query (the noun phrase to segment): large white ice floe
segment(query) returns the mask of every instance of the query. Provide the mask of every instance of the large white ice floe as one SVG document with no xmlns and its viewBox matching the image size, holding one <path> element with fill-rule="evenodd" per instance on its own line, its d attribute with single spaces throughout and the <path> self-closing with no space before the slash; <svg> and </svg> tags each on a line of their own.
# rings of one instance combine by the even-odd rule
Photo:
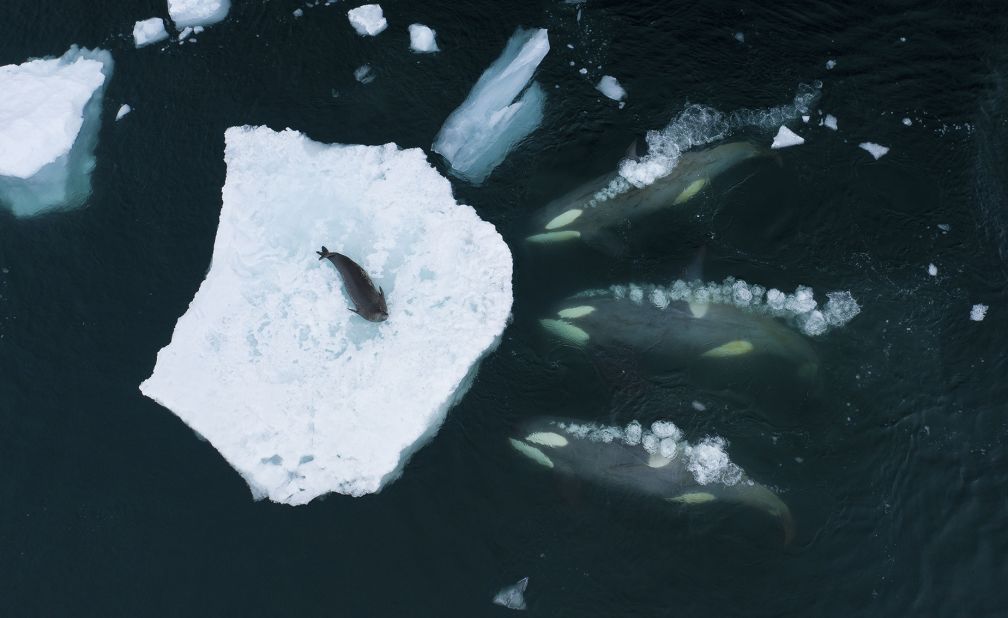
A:
<svg viewBox="0 0 1008 618">
<path fill-rule="evenodd" d="M 820 308 L 811 287 L 799 285 L 793 293 L 786 293 L 774 288 L 768 289 L 763 286 L 728 277 L 723 282 L 710 282 L 677 280 L 668 286 L 648 284 L 615 285 L 605 289 L 588 290 L 577 295 L 583 297 L 610 297 L 636 303 L 648 302 L 659 309 L 666 309 L 673 301 L 685 301 L 696 307 L 712 304 L 729 304 L 750 312 L 781 318 L 807 335 L 815 336 L 823 334 L 833 328 L 843 326 L 860 313 L 861 307 L 849 291 L 835 291 L 827 293 L 827 302 Z"/>
<path fill-rule="evenodd" d="M 454 174 L 473 183 L 480 184 L 504 159 L 510 150 L 539 126 L 542 121 L 545 96 L 537 81 L 529 84 L 536 69 L 550 49 L 547 31 L 543 29 L 524 30 L 519 28 L 508 42 L 502 54 L 481 76 L 463 103 L 447 119 L 435 139 L 433 149 L 448 161 Z"/>
<path fill-rule="evenodd" d="M 158 353 L 153 374 L 139 388 L 206 438 L 247 481 L 255 497 L 297 505 L 331 491 L 357 496 L 377 491 L 398 476 L 410 456 L 437 432 L 449 408 L 464 394 L 475 375 L 478 361 L 495 346 L 509 316 L 512 300 L 510 250 L 492 225 L 480 219 L 471 207 L 455 203 L 449 182 L 433 169 L 420 149 L 400 150 L 397 146 L 321 145 L 290 129 L 279 133 L 264 127 L 235 127 L 225 132 L 227 174 L 210 270 L 185 314 L 178 320 L 170 343 Z M 328 261 L 319 261 L 315 252 L 323 245 L 354 258 L 385 291 L 390 317 L 381 324 L 367 322 L 350 312 L 339 275 Z"/>
<path fill-rule="evenodd" d="M 138 48 L 167 39 L 168 35 L 162 19 L 158 17 L 154 17 L 149 19 L 136 22 L 133 29 L 133 35 L 135 43 L 135 47 Z"/>
<path fill-rule="evenodd" d="M 176 27 L 180 28 L 210 25 L 224 20 L 227 16 L 230 9 L 231 0 L 167 0 L 169 14 Z"/>
<path fill-rule="evenodd" d="M 432 53 L 440 51 L 436 42 L 436 32 L 427 26 L 417 23 L 408 26 L 410 37 L 411 50 L 417 53 Z"/>
<path fill-rule="evenodd" d="M 21 64 L 0 67 L 0 90 L 5 94 L 0 99 L 0 202 L 19 216 L 28 216 L 55 209 L 77 207 L 90 195 L 90 176 L 95 164 L 93 153 L 101 122 L 102 99 L 105 86 L 113 71 L 112 55 L 107 51 L 83 49 L 73 46 L 60 58 L 36 59 Z"/>
<path fill-rule="evenodd" d="M 384 31 L 387 27 L 387 21 L 383 15 L 383 11 L 380 5 L 376 4 L 368 4 L 352 9 L 347 13 L 348 19 L 352 26 L 359 35 L 364 36 L 375 36 Z"/>
<path fill-rule="evenodd" d="M 624 159 L 619 166 L 619 176 L 595 195 L 595 201 L 601 202 L 626 192 L 633 188 L 642 188 L 671 173 L 677 165 L 682 154 L 691 149 L 723 140 L 739 132 L 753 129 L 769 131 L 808 113 L 812 104 L 818 99 L 821 93 L 821 83 L 817 82 L 811 85 L 801 84 L 792 102 L 768 108 L 743 108 L 726 114 L 710 106 L 695 104 L 688 105 L 663 129 L 650 131 L 646 134 L 647 152 L 644 156 Z"/>
</svg>

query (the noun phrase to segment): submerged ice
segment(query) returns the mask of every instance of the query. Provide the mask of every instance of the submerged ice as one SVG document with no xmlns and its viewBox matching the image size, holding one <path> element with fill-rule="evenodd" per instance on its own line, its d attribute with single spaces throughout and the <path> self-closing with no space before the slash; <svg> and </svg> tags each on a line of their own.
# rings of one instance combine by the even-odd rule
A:
<svg viewBox="0 0 1008 618">
<path fill-rule="evenodd" d="M 510 150 L 539 126 L 542 120 L 545 95 L 537 82 L 530 82 L 536 69 L 550 49 L 546 29 L 519 30 L 510 39 L 502 54 L 481 76 L 462 105 L 449 116 L 436 137 L 432 148 L 447 160 L 454 174 L 478 185 L 504 160 Z"/>
<path fill-rule="evenodd" d="M 73 46 L 60 58 L 36 59 L 21 64 L 0 67 L 0 89 L 6 94 L 0 101 L 0 202 L 19 216 L 28 216 L 55 209 L 77 207 L 90 195 L 90 176 L 95 164 L 93 153 L 100 127 L 103 92 L 113 68 L 112 56 L 108 51 L 83 49 Z"/>
<path fill-rule="evenodd" d="M 158 353 L 152 376 L 141 385 L 141 391 L 170 410 L 207 439 L 246 480 L 255 496 L 298 505 L 331 491 L 357 496 L 379 490 L 398 475 L 408 458 L 437 431 L 447 412 L 468 388 L 480 358 L 495 346 L 511 308 L 511 255 L 501 236 L 469 207 L 455 203 L 448 181 L 435 172 L 420 149 L 401 150 L 395 146 L 324 145 L 295 132 L 243 127 L 226 131 L 226 177 L 221 214 L 209 272 L 185 314 L 178 320 L 170 343 Z M 351 313 L 338 275 L 314 253 L 323 244 L 356 260 L 385 291 L 390 313 L 388 321 L 376 326 Z"/>
</svg>

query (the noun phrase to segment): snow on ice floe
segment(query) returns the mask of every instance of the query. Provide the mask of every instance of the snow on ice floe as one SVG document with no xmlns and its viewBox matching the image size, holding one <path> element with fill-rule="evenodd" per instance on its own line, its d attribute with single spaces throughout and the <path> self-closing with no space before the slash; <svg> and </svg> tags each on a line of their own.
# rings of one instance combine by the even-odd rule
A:
<svg viewBox="0 0 1008 618">
<path fill-rule="evenodd" d="M 513 585 L 502 588 L 494 597 L 493 603 L 509 609 L 522 610 L 526 609 L 526 603 L 524 597 L 524 593 L 527 587 L 529 578 L 525 577 Z"/>
<path fill-rule="evenodd" d="M 615 299 L 625 299 L 638 304 L 647 301 L 659 309 L 666 309 L 673 301 L 685 301 L 695 305 L 716 304 L 729 304 L 750 312 L 780 318 L 807 335 L 815 336 L 823 334 L 832 328 L 843 326 L 860 313 L 861 307 L 849 291 L 835 291 L 827 293 L 827 302 L 820 308 L 811 287 L 798 285 L 793 293 L 785 293 L 775 288 L 767 289 L 762 286 L 728 277 L 722 282 L 710 282 L 677 280 L 667 286 L 648 284 L 615 285 L 605 289 L 587 290 L 575 296 L 582 297 L 611 297 Z"/>
<path fill-rule="evenodd" d="M 93 153 L 100 127 L 103 91 L 113 71 L 112 55 L 107 51 L 83 49 L 73 46 L 62 57 L 30 60 L 22 64 L 0 67 L 0 88 L 5 94 L 0 100 L 0 202 L 19 216 L 28 216 L 55 209 L 77 207 L 85 201 L 90 193 L 90 176 L 95 164 Z"/>
<path fill-rule="evenodd" d="M 614 76 L 604 75 L 596 85 L 596 89 L 609 98 L 615 101 L 622 102 L 626 97 L 626 91 Z"/>
<path fill-rule="evenodd" d="M 158 17 L 154 17 L 149 19 L 136 22 L 133 29 L 133 35 L 136 48 L 138 48 L 167 39 L 168 35 L 162 19 Z"/>
<path fill-rule="evenodd" d="M 132 111 L 131 106 L 127 104 L 123 104 L 119 109 L 114 120 L 119 121 Z"/>
<path fill-rule="evenodd" d="M 888 153 L 890 149 L 887 147 L 871 142 L 864 142 L 859 144 L 859 147 L 872 155 L 877 160 Z"/>
<path fill-rule="evenodd" d="M 989 308 L 989 306 L 985 304 L 976 304 L 971 307 L 970 319 L 973 321 L 982 321 L 985 317 Z"/>
<path fill-rule="evenodd" d="M 427 26 L 417 23 L 408 26 L 408 30 L 410 35 L 410 46 L 412 51 L 419 53 L 432 53 L 440 51 L 436 42 L 436 32 Z"/>
<path fill-rule="evenodd" d="M 211 25 L 220 22 L 226 18 L 230 9 L 231 0 L 167 0 L 169 14 L 176 27 L 180 28 Z"/>
<path fill-rule="evenodd" d="M 803 144 L 805 140 L 785 126 L 782 125 L 775 136 L 770 147 L 773 149 L 779 149 Z"/>
<path fill-rule="evenodd" d="M 443 156 L 451 166 L 453 174 L 476 184 L 481 183 L 504 159 L 510 150 L 537 128 L 542 121 L 545 95 L 537 81 L 529 83 L 536 69 L 550 48 L 546 29 L 518 29 L 509 40 L 502 54 L 481 76 L 465 100 L 446 120 L 435 139 L 432 149 Z"/>
<path fill-rule="evenodd" d="M 387 20 L 384 18 L 381 6 L 377 4 L 367 4 L 348 11 L 347 16 L 350 23 L 357 33 L 362 36 L 375 36 L 384 31 L 387 27 Z"/>
<path fill-rule="evenodd" d="M 399 474 L 409 457 L 437 431 L 450 407 L 466 392 L 481 358 L 495 347 L 512 307 L 512 257 L 501 236 L 470 207 L 455 203 L 449 182 L 434 170 L 420 149 L 315 143 L 292 129 L 277 133 L 265 127 L 234 127 L 225 132 L 227 176 L 222 192 L 223 204 L 209 272 L 184 315 L 178 320 L 170 343 L 158 353 L 153 373 L 139 388 L 204 436 L 247 481 L 255 497 L 297 505 L 331 491 L 357 496 L 379 490 Z M 323 244 L 358 261 L 385 291 L 391 316 L 385 323 L 373 324 L 351 313 L 337 272 L 314 254 Z"/>
</svg>

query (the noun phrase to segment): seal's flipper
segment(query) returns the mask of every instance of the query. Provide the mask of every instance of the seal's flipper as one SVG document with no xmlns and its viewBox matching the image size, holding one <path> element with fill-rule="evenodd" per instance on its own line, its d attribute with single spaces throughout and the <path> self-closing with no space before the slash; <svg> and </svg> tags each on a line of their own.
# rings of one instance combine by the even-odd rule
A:
<svg viewBox="0 0 1008 618">
<path fill-rule="evenodd" d="M 328 249 L 324 246 L 322 246 L 321 250 L 316 252 L 320 257 L 319 258 L 320 261 L 328 257 L 329 253 Z"/>
</svg>

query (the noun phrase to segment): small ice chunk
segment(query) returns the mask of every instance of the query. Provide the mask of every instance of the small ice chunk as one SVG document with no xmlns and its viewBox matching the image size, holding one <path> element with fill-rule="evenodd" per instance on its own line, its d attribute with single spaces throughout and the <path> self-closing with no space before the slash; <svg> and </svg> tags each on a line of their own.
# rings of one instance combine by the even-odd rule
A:
<svg viewBox="0 0 1008 618">
<path fill-rule="evenodd" d="M 951 226 L 948 224 L 942 223 L 937 225 L 938 228 L 945 233 L 947 233 L 951 230 Z"/>
<path fill-rule="evenodd" d="M 827 114 L 824 118 L 822 124 L 831 129 L 835 131 L 838 129 L 837 118 L 831 114 Z"/>
<path fill-rule="evenodd" d="M 376 492 L 396 478 L 412 455 L 437 432 L 449 409 L 462 397 L 476 375 L 479 360 L 497 345 L 512 307 L 512 258 L 500 234 L 471 208 L 455 202 L 449 181 L 438 174 L 420 148 L 401 150 L 393 143 L 380 146 L 320 144 L 290 129 L 279 133 L 265 127 L 234 127 L 225 132 L 226 173 L 220 218 L 209 271 L 184 315 L 177 322 L 169 344 L 159 352 L 152 376 L 140 385 L 141 392 L 172 411 L 213 445 L 248 483 L 255 497 L 298 506 L 330 491 L 356 496 Z M 351 314 L 338 273 L 313 253 L 323 245 L 353 257 L 385 291 L 391 317 L 376 325 Z M 306 452 L 313 454 L 312 462 L 298 463 Z M 276 454 L 276 464 L 262 463 Z"/>
<path fill-rule="evenodd" d="M 927 269 L 928 274 L 932 276 L 937 276 L 938 272 L 938 270 L 935 264 L 931 263 L 929 263 Z"/>
<path fill-rule="evenodd" d="M 115 118 L 116 122 L 120 120 L 132 111 L 131 106 L 127 104 L 123 104 L 118 111 Z"/>
<path fill-rule="evenodd" d="M 354 76 L 357 81 L 363 84 L 371 83 L 375 78 L 375 76 L 370 65 L 366 64 L 355 69 Z"/>
<path fill-rule="evenodd" d="M 973 321 L 981 321 L 984 319 L 989 308 L 987 304 L 976 304 L 971 307 L 970 319 Z"/>
<path fill-rule="evenodd" d="M 135 22 L 133 30 L 133 36 L 135 43 L 135 47 L 138 48 L 167 39 L 168 35 L 163 22 L 162 18 L 156 17 Z"/>
<path fill-rule="evenodd" d="M 828 60 L 827 59 L 826 66 L 827 70 L 832 70 L 836 65 L 836 61 L 832 59 Z"/>
<path fill-rule="evenodd" d="M 808 114 L 801 116 L 802 121 L 807 124 L 808 123 L 810 119 L 810 115 L 806 115 Z"/>
<path fill-rule="evenodd" d="M 872 142 L 864 142 L 859 144 L 859 147 L 872 155 L 877 160 L 888 153 L 889 148 Z"/>
<path fill-rule="evenodd" d="M 513 585 L 501 589 L 494 597 L 493 603 L 509 609 L 522 610 L 526 609 L 526 603 L 524 597 L 524 593 L 527 587 L 529 577 L 525 577 Z"/>
<path fill-rule="evenodd" d="M 193 33 L 198 35 L 202 33 L 205 29 L 203 26 L 197 25 L 193 27 Z"/>
<path fill-rule="evenodd" d="M 179 33 L 178 37 L 178 41 L 183 41 L 189 36 L 193 33 L 193 27 L 188 27 L 183 28 L 181 32 Z"/>
<path fill-rule="evenodd" d="M 596 89 L 609 98 L 615 101 L 623 101 L 626 97 L 626 91 L 615 77 L 608 75 L 604 75 L 596 85 Z"/>
<path fill-rule="evenodd" d="M 475 184 L 480 184 L 519 142 L 523 140 L 542 123 L 545 95 L 538 83 L 530 81 L 537 68 L 550 49 L 547 31 L 543 29 L 526 30 L 518 29 L 510 39 L 501 55 L 481 76 L 465 100 L 446 120 L 435 139 L 432 148 L 448 161 L 454 174 Z"/>
<path fill-rule="evenodd" d="M 692 407 L 697 411 L 702 412 L 706 410 L 706 406 L 702 403 L 698 401 L 694 400 L 692 403 Z"/>
<path fill-rule="evenodd" d="M 303 16 L 304 12 L 302 8 L 297 8 L 292 13 L 294 17 L 299 18 Z"/>
<path fill-rule="evenodd" d="M 221 21 L 226 18 L 230 8 L 231 0 L 167 0 L 169 14 L 177 29 L 192 26 L 207 26 Z"/>
<path fill-rule="evenodd" d="M 83 49 L 73 46 L 60 58 L 36 59 L 17 65 L 0 66 L 0 90 L 5 94 L 0 99 L 0 204 L 10 208 L 16 216 L 29 216 L 52 209 L 76 207 L 84 203 L 91 190 L 90 175 L 95 164 L 94 151 L 101 122 L 102 100 L 105 86 L 112 75 L 113 59 L 108 51 Z"/>
<path fill-rule="evenodd" d="M 382 9 L 379 4 L 368 4 L 350 10 L 347 14 L 350 23 L 358 34 L 362 36 L 375 36 L 384 31 L 387 27 L 387 20 L 384 18 Z"/>
<path fill-rule="evenodd" d="M 408 26 L 410 37 L 410 44 L 411 50 L 417 53 L 432 53 L 440 51 L 436 42 L 436 32 L 427 26 L 419 23 L 415 23 Z"/>
<path fill-rule="evenodd" d="M 785 126 L 782 125 L 773 140 L 771 147 L 773 149 L 778 149 L 803 144 L 805 140 Z"/>
<path fill-rule="evenodd" d="M 582 75 L 587 75 L 588 71 L 586 68 L 582 67 L 583 68 L 579 69 L 579 73 Z"/>
<path fill-rule="evenodd" d="M 745 36 L 743 32 L 736 32 L 734 35 L 735 40 L 736 40 L 740 43 L 744 43 L 745 41 Z"/>
<path fill-rule="evenodd" d="M 902 120 L 902 124 L 906 126 L 912 126 L 912 122 L 910 118 L 905 116 Z"/>
</svg>

